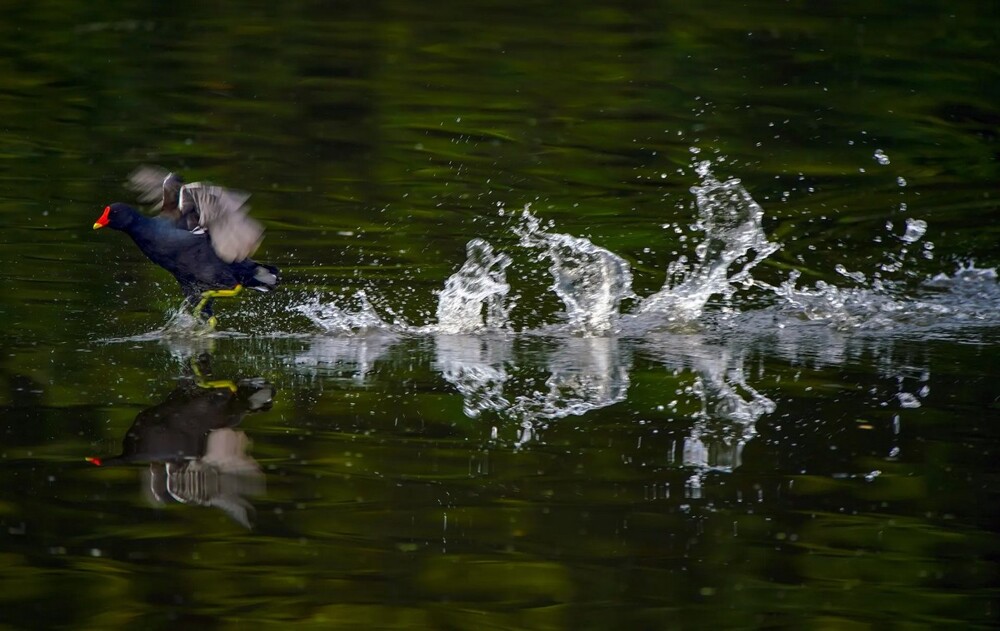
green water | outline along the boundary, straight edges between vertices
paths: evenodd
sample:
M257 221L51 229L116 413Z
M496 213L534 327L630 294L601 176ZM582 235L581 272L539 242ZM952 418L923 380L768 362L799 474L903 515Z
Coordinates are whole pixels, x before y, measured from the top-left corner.
M454 3L84 4L5 2L0 27L0 589L0 624L10 628L193 628L268 627L465 629L987 627L999 619L1000 290L988 270L1000 264L998 15L990 3L748 3L654 4ZM751 271L758 284L713 297L696 321L582 334L559 328L563 309L540 251L518 244L519 211L526 205L556 233L583 237L629 262L634 293L620 308L635 315L681 257L696 258L695 161L711 160L717 178L737 177L764 211L763 230L782 247ZM246 190L268 234L256 258L282 267L281 290L221 303L215 336L163 332L182 299L178 286L120 234L89 228L107 202L132 199L121 183L142 162ZM511 257L508 327L457 335L434 330L439 295L477 237ZM136 419L167 418L184 456L111 466ZM203 484L201 500L158 478L184 467ZM333 324L362 310L361 289L377 323L343 330ZM927 222L924 235L904 241L908 219ZM774 292L797 270L796 288L826 295ZM210 456L206 440L229 442Z

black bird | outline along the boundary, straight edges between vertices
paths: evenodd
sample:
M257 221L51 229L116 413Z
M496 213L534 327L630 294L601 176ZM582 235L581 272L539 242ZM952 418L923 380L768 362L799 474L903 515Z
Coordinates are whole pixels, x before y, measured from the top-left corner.
M139 192L139 201L150 202L159 198L160 213L155 217L147 217L125 203L114 203L106 207L92 228L110 227L127 233L148 258L174 275L181 286L186 302L212 328L215 324L212 308L212 298L235 296L245 287L267 292L278 284L279 268L249 259L262 240L263 227L248 216L248 194L201 182L187 184L177 175L155 167L140 167L130 177L130 186Z

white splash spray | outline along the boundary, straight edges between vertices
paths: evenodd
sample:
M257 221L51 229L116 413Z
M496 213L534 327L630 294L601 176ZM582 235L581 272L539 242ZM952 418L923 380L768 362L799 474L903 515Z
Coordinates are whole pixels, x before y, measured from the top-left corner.
M779 248L778 244L768 241L762 225L763 211L736 178L721 182L711 173L709 161L703 161L696 167L702 183L690 189L695 196L698 216L695 228L704 232L704 238L695 249L696 261L689 266L683 257L669 265L667 279L661 290L643 300L639 308L639 314L655 314L665 317L669 322L681 324L697 320L710 297L718 293L726 298L730 297L738 284L749 285L754 283L749 271ZM730 274L730 267L742 263L742 267L737 272Z
M387 329L388 325L383 321L369 301L365 292L361 290L355 293L354 300L358 305L356 309L342 308L334 302L324 302L318 297L314 297L299 305L293 306L292 309L304 315L314 324L324 332L332 334L348 334L360 331L371 330Z
M460 269L447 279L444 289L440 292L437 309L437 325L428 329L438 332L455 334L476 332L485 328L500 329L507 327L509 307L504 303L510 287L506 280L506 269L512 261L507 255L494 253L492 246L483 239L472 239L467 245L467 259Z
M514 229L522 246L543 250L539 258L548 258L551 262L549 269L554 281L550 289L564 302L566 322L570 331L587 335L601 335L614 330L618 319L621 300L633 296L631 285L632 277L629 264L622 257L596 245L584 238L546 231L537 218L525 207L520 224Z

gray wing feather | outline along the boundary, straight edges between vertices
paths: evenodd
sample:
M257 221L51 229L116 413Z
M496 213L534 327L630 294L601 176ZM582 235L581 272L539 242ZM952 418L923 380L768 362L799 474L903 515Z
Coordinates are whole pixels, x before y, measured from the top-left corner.
M199 214L198 226L209 233L216 254L226 262L240 261L249 257L261 243L264 231L261 224L248 216L249 208L246 204L250 194L213 185L209 183L197 182L182 186L180 194L180 210L185 215L193 210Z
M159 209L162 205L163 191L163 182L171 173L161 167L150 165L141 165L129 175L127 184L129 188L137 193L139 201L144 204L150 204L156 201L155 208Z

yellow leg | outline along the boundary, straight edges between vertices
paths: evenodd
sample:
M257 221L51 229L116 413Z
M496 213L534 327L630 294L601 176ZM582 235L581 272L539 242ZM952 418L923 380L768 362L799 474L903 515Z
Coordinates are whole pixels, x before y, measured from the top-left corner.
M207 290L202 292L200 301L196 306L194 310L196 314L200 313L209 300L214 298L229 297L234 297L242 291L243 287L241 284L237 284L234 288L230 289L216 290Z
M242 291L243 287L241 284L237 284L234 288L230 289L218 290L209 290L208 292L204 292L203 295L204 297L205 293L210 294L209 297L233 297L237 295Z

